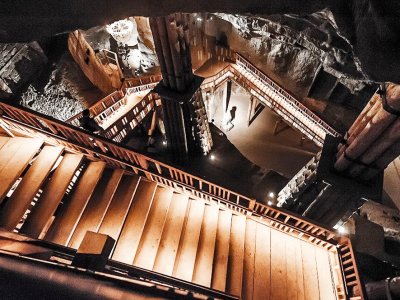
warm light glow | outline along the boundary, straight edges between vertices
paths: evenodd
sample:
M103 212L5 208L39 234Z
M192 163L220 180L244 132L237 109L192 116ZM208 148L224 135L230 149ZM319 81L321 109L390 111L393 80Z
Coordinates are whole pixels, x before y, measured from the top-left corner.
M162 142L163 145L167 145L167 142L165 141Z
M337 229L338 233L343 234L347 233L347 231L345 227L343 226L339 226Z
M272 201L268 201L267 204L270 206L273 204Z
M201 17L197 17L197 21L200 21L198 22L202 21L202 18Z
M212 153L210 157L211 160L215 160L215 157Z
M274 198L275 196L274 192L269 192L268 196L271 198Z

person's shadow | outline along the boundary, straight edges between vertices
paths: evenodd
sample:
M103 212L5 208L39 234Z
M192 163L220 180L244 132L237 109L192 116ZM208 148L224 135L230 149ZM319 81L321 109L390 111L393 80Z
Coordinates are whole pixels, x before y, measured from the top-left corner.
M230 117L228 121L227 120L227 125L230 125L227 127L227 131L229 131L234 127L233 120L235 119L237 107L235 106L233 106L230 111Z
M235 118L237 107L235 106L234 105L230 111L230 113L231 119L230 117L230 122L232 122Z

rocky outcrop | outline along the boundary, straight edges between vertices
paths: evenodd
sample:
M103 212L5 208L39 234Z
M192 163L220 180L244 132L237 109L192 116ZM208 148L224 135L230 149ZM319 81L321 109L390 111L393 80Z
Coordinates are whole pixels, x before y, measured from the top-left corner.
M46 63L47 59L38 43L32 42L27 44L23 43L0 44L0 97L4 99L15 97L21 88L31 80L33 76L38 74Z
M265 17L260 17L239 15L217 14L221 18L231 23L236 30L229 36L229 45L239 52L247 51L250 56L254 56L253 60L258 61L263 69L267 69L275 75L280 82L301 96L307 96L313 84L315 76L321 69L335 79L319 98L328 99L328 93L339 83L344 86L353 94L362 90L369 82L368 76L364 74L358 61L354 56L352 45L338 33L338 27L330 10L325 10L306 16L301 17L294 15L277 15ZM247 43L246 47L241 46Z
M52 0L22 1L5 0L0 2L0 41L8 42L36 40L43 37L80 28L85 29L98 25L107 24L127 16L148 16L165 15L175 12L220 12L224 13L261 15L294 14L302 16L314 13L329 8L334 16L340 33L348 39L361 63L362 70L374 81L390 81L400 83L400 61L397 56L400 51L400 2L395 0L380 1L376 0L302 0L260 1L256 0L238 1L216 0L211 1L205 0L194 1L180 0L164 0L160 6L160 1L138 0L134 2L126 0L119 1L117 6L112 0L87 0L83 2L79 0L74 0L56 3Z

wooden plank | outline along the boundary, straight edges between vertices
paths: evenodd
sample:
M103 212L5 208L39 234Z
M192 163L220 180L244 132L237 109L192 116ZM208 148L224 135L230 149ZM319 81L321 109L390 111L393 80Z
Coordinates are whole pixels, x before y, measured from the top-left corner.
M31 160L43 144L43 141L39 139L24 138L20 137L16 137L11 139L1 148L0 153L0 204L4 199L8 192L16 181L20 176Z
M287 285L286 284L286 259L285 248L286 236L281 232L277 230L271 228L271 299L275 300L284 299L287 297L286 292ZM307 298L310 299L315 299L313 298ZM315 281L312 283L315 284Z
M121 180L119 184L112 200L97 232L108 235L117 241L119 235L123 225L134 195L136 189L139 182L140 177L136 176L124 175Z
M287 280L286 278L287 286L286 288L287 292L287 299L297 299L297 283L296 260L296 243L297 239L293 237L287 235L286 238L286 268Z
M77 249L82 241L86 231L90 231L97 232L99 226L105 214L113 196L124 173L124 170L120 169L113 170L111 169L107 169L97 185L82 215L69 243L69 247Z
M297 239L295 239L295 248L296 268L297 286L296 291L297 289L297 300L308 300L306 299L305 298L304 283L303 262L303 258L301 246L301 240Z
M216 241L214 260L212 282L212 288L222 291L225 291L226 286L228 265L229 249L230 232L231 226L232 212L229 210L220 210L219 213L218 225Z
M219 212L219 207L215 205L206 205L205 207L203 221L201 227L201 231L200 235L199 244L196 256L195 267L193 275L193 282L203 286L210 287L211 283L213 268L213 262L217 231Z
M22 233L30 236L34 238L38 238L50 218L54 213L65 193L76 171L80 165L84 156L81 154L65 154L62 160L45 186L41 196L29 215L22 227L20 231Z
M8 137L0 136L0 151L1 149L10 139L10 137Z
M241 296L242 286L243 271L244 249L245 236L246 224L246 217L243 215L233 215L232 220L229 251L227 285L226 291L237 296Z
M88 201L92 194L105 168L106 164L101 161L96 162L90 162L86 169L83 173L81 178L79 178L78 182L71 196L63 206L60 212L56 217L45 237L45 240L62 245L67 245Z
M199 239L200 235L201 226L203 219L205 202L201 200L190 200L190 207L189 211L187 215L185 224L181 238L179 247L175 262L173 276L179 278L183 280L190 281L192 280Z
M315 246L301 240L301 245L303 261L304 289L305 299L320 299L319 295L318 276L315 255Z
M189 201L186 195L173 193L172 199L163 230L154 265L153 270L167 275L172 276L175 261L178 250L180 238L183 230L184 222Z
M54 165L63 151L64 147L45 146L41 151L31 166L26 173L18 186L2 208L0 215L0 227L11 231L16 227L28 208L30 207L31 202L46 179Z
M152 270L154 265L165 222L166 222L167 214L171 203L173 192L173 188L164 188L159 186L156 191L150 212L143 233L133 265L147 269Z
M254 282L253 299L261 299L268 300L270 299L271 281L271 229L267 226L257 222L256 235L255 265L254 274Z
M320 295L320 299L332 300L336 299L334 287L335 285L334 280L332 277L332 272L329 259L329 254L327 250L315 246L316 259L318 275L318 279Z
M242 291L242 298L250 300L253 299L254 276L255 264L256 231L257 225L255 221L251 219L247 220L245 237L244 254L243 276Z
M124 224L120 235L117 241L115 249L112 256L112 259L118 261L129 264L132 264L138 248L142 234L153 199L157 184L146 180L141 180L137 188Z

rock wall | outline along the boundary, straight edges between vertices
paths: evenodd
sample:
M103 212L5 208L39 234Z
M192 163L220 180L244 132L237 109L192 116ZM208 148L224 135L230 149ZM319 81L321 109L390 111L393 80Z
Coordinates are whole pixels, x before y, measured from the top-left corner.
M40 72L47 61L46 57L38 43L34 42L29 43L22 43L0 44L0 97L4 99L15 97L19 92L32 78Z

